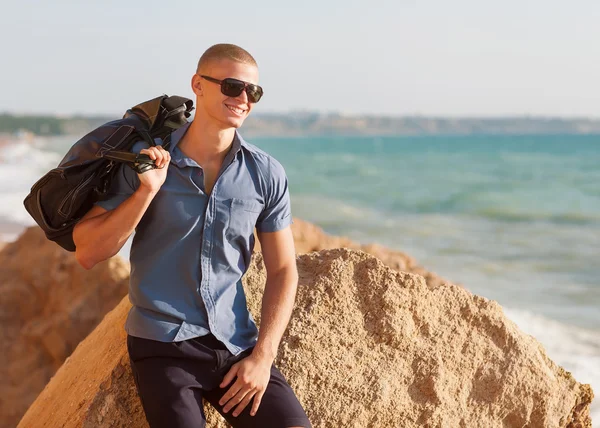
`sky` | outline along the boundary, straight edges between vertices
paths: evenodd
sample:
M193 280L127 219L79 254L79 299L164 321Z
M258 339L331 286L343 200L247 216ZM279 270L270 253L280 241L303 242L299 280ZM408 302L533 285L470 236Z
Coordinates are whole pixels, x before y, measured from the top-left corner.
M189 84L201 53L215 43L234 43L248 50L257 60L265 96L253 111L266 113L307 111L334 112L345 114L452 116L532 116L600 117L600 1L596 0L426 0L356 1L352 0L254 1L169 1L142 0L66 1L0 0L0 112L68 115L75 114L121 115L127 108L164 93L193 97Z

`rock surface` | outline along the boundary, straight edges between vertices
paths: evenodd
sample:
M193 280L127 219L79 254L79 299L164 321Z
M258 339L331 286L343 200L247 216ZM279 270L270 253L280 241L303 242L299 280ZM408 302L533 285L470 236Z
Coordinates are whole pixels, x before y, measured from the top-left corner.
M128 264L119 259L113 259L98 266L92 271L87 271L79 266L73 256L56 245L47 241L40 228L29 228L16 242L5 245L0 252L0 380L0 427L14 427L33 401L65 359L127 292L129 273Z
M420 276L393 270L366 253L347 249L335 249L298 256L298 267L300 277L295 309L281 345L276 363L292 385L315 427L591 427L589 408L593 395L590 386L580 384L567 372L552 362L535 339L523 333L507 318L496 303L473 295L461 287L448 283L430 285ZM128 366L123 325L129 304L125 298L78 347L56 374L24 416L18 427L146 427ZM245 279L249 308L259 323L260 305L266 276L261 256L257 254ZM225 423L213 411L209 413L209 426L224 427Z

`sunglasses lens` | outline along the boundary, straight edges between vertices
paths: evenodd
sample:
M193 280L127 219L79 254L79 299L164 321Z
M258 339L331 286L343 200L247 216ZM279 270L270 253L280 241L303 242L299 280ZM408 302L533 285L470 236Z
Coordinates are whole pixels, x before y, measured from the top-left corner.
M221 86L221 90L224 95L232 97L236 97L240 95L244 89L244 82L235 79L231 79L227 78L222 81Z
M263 94L262 90L263 89L258 86L254 85L248 85L247 89L246 89L248 96L249 101L253 103L257 103L261 98Z

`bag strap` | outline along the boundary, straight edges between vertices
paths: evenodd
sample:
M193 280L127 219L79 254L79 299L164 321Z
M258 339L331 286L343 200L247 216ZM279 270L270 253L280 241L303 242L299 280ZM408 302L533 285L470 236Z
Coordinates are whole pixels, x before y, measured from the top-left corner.
M162 145L163 149L164 149L168 151L170 147L171 141L171 137L172 133L170 133L163 139L163 143Z
M154 168L154 161L147 154L137 154L132 152L120 151L108 151L103 157L112 161L125 163L138 173L142 173ZM171 133L169 133L163 141L162 149L168 150L171 142ZM142 133L147 135L152 141L154 146L156 146L149 133ZM146 141L149 141L145 138Z
M156 146L156 143L155 143L153 138L149 132L147 131L140 131L139 134L141 134L142 138L148 143L150 147L152 147Z

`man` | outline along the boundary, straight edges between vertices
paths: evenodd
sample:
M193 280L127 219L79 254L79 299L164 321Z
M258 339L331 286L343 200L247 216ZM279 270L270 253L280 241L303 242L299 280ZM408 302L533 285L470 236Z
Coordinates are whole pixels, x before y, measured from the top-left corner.
M128 351L136 384L150 427L193 427L206 425L201 399L206 399L235 427L310 427L306 413L283 376L273 364L279 344L292 312L298 277L291 228L292 219L286 173L281 164L264 152L244 141L237 131L262 95L256 62L248 52L235 45L219 44L209 48L201 57L191 83L196 99L196 114L193 122L172 133L168 152L160 146L150 147L144 142L137 143L132 150L148 154L155 162L156 168L139 175L128 167L122 166L107 199L97 203L74 228L77 260L87 269L116 254L135 229L131 253L130 299L133 305L126 323ZM247 308L241 278L249 266L256 227L268 276L262 303L260 334Z

